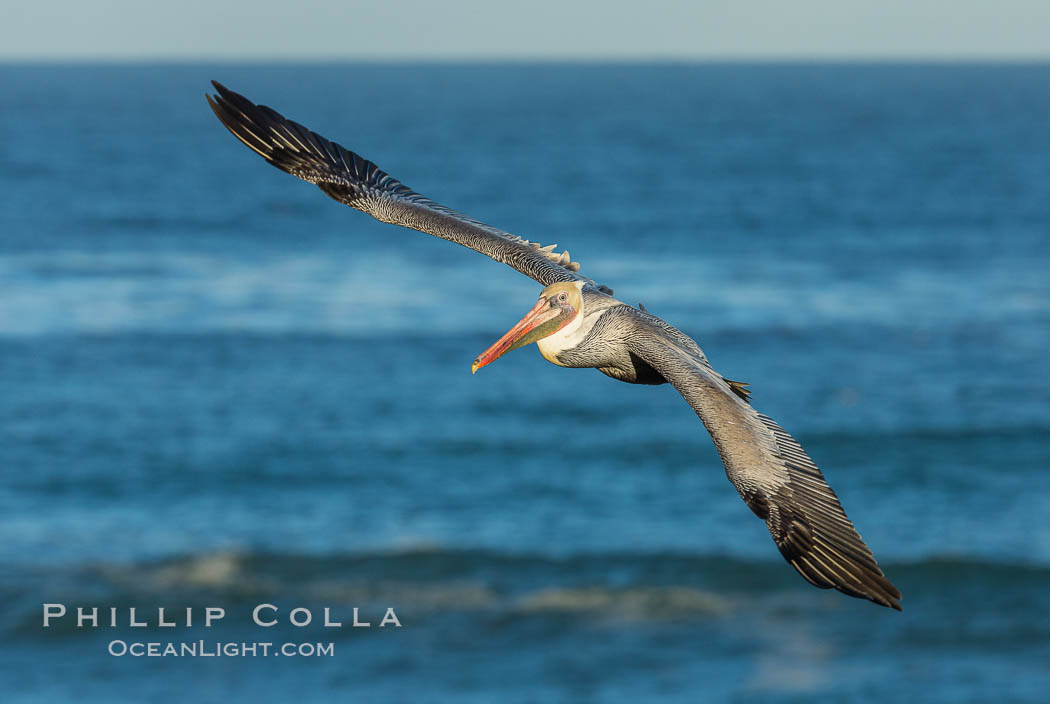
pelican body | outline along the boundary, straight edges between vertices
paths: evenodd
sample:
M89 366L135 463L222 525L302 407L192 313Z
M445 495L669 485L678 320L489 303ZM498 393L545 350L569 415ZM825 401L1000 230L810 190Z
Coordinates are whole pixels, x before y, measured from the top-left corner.
M815 463L785 430L751 406L748 385L719 376L695 341L656 316L614 298L612 289L580 274L580 265L554 246L542 246L470 218L413 191L369 161L273 111L213 82L218 94L206 96L214 113L232 134L276 168L314 184L332 198L385 222L411 228L471 248L528 276L544 286L536 303L517 324L473 361L473 373L511 351L535 343L546 360L562 367L594 368L616 380L637 384L671 384L688 402L713 439L729 479L750 509L764 521L781 554L809 583L899 610L901 594L887 579Z

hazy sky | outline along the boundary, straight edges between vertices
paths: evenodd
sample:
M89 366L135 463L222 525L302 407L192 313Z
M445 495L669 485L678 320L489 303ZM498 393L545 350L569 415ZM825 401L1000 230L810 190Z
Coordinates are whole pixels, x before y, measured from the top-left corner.
M179 59L289 59L299 58L366 59L476 58L589 59L829 58L1050 59L1050 0L865 0L723 0L719 2L656 0L453 0L448 2L420 0L164 0L0 0L0 59L158 58Z

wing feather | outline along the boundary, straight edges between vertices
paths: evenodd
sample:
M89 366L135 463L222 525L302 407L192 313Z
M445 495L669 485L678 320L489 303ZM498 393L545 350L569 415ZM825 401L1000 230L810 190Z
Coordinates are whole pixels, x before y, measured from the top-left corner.
M694 341L656 317L628 308L621 315L629 329L622 331L631 351L659 372L690 404L709 432L724 463L727 475L751 510L763 519L783 557L810 583L822 588L834 588L846 594L899 610L901 593L890 583L844 511L835 492L828 485L822 473L796 440L770 418L756 411L733 390L732 384L715 372Z
M545 285L565 281L592 281L578 274L579 264L570 260L567 252L555 252L553 246L546 247L487 225L420 195L369 161L265 106L259 105L213 81L218 94L205 96L215 115L234 136L276 168L316 185L330 197L366 213L383 222L399 225L437 236L475 250L509 266ZM595 284L601 291L612 294L609 288Z

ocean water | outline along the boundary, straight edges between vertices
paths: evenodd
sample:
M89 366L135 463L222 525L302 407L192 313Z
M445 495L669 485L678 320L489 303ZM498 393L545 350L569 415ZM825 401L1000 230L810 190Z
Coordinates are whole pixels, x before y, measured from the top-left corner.
M0 66L0 688L5 702L220 701L816 701L1044 702L1050 678L1050 373L1050 65L385 66L381 65L181 66ZM620 385L591 370L560 370L526 348L471 376L469 362L530 308L540 287L510 269L431 237L377 223L266 165L220 127L203 100L213 78L361 153L422 193L513 233L567 247L586 273L696 338L721 374L752 383L754 405L793 433L818 463L904 600L902 614L807 585L779 556L766 531L737 497L701 424L672 389ZM111 657L112 640L333 642L333 657ZM41 627L43 603L120 608L123 628ZM157 607L195 609L193 628L127 628L128 607L155 621ZM280 608L281 624L264 630L250 623L251 608L265 602ZM321 628L323 608L349 627L354 606L373 628ZM292 607L311 608L316 621L300 629L286 621ZM224 607L228 616L209 630L199 624L206 606ZM387 607L394 607L402 627L377 627Z

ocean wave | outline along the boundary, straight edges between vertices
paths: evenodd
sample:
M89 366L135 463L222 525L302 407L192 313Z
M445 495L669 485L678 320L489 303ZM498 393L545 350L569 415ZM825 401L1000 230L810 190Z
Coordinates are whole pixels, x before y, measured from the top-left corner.
M804 584L781 562L747 560L729 556L676 553L584 553L562 556L504 553L479 549L451 550L436 547L354 554L317 555L224 551L121 564L107 563L9 574L0 584L5 602L4 629L26 635L39 634L40 604L52 602L117 608L219 604L229 606L264 603L381 609L392 604L417 620L448 614L481 613L507 620L549 617L636 621L683 621L725 617L745 611L779 614L846 608L849 603L837 594L819 592ZM925 610L993 594L1019 608L1028 608L1040 600L1050 577L1050 565L1008 563L946 556L883 565L905 594L905 605Z
M537 289L533 282L508 276L505 270L442 254L436 260L423 241L408 239L395 249L362 241L360 247L313 252L219 251L116 251L64 250L35 253L0 253L0 275L5 283L0 315L0 336L26 336L68 333L151 331L244 331L269 334L294 332L348 334L399 331L479 331L500 318L486 303L496 299L529 301ZM981 321L999 321L1007 315L1038 316L1046 312L1039 281L1020 273L990 281L993 292L974 296L970 279L946 272L903 272L892 280L860 281L838 277L834 268L784 263L769 265L762 275L742 280L726 262L687 252L655 267L628 256L588 258L590 274L614 285L626 302L644 301L655 313L679 320L686 326L701 318L708 332L710 319L729 330L780 327L799 329L858 322L896 328L902 324L900 310L909 310L908 326L972 325ZM708 282L702 293L693 282L698 279ZM476 300L476 309L462 314Z

